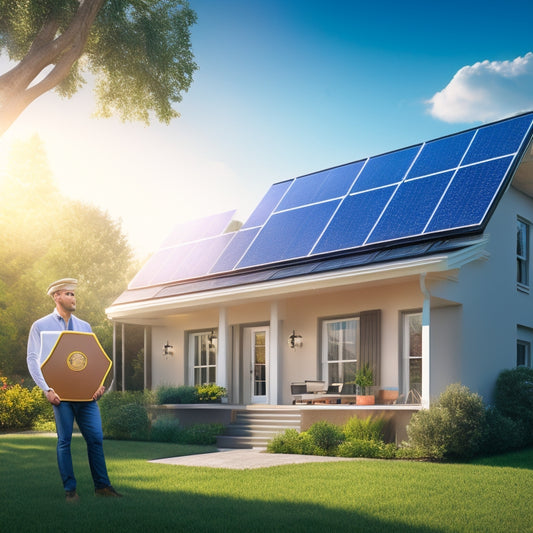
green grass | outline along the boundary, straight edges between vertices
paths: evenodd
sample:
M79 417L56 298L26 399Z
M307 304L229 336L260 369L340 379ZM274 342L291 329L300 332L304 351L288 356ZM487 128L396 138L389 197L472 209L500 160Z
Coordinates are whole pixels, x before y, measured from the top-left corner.
M206 451L210 448L146 442L104 441L111 482L126 496L119 500L94 497L83 439L74 438L73 452L81 501L75 505L65 503L55 459L55 439L43 436L13 434L0 436L0 529L7 531L61 532L65 531L192 532L337 532L496 532L533 532L533 449L469 463L457 464L371 460L293 465L253 470L233 470L189 467L147 463L151 459Z

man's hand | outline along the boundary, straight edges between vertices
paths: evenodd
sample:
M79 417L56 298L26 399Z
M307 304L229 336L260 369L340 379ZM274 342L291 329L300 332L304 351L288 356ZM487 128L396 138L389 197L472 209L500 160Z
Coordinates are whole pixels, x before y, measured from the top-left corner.
M103 395L105 391L105 387L103 386L101 386L93 395L93 400L97 400Z
M53 389L49 389L45 394L47 400L53 405L59 405L61 401L60 398Z

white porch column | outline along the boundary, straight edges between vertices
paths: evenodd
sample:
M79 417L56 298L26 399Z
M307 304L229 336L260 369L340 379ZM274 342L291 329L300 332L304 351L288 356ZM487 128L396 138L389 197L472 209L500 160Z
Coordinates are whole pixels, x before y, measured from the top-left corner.
M273 405L278 405L279 401L279 348L280 344L279 339L280 332L279 311L277 302L273 302L271 305L270 315L269 364L268 373L269 371L268 380L269 385L268 398L269 403Z
M125 336L125 325L124 322L121 326L121 371L122 389L123 393L126 389L125 376L125 341L126 343Z
M112 340L113 344L112 349L112 360L113 364L112 369L112 381L110 385L109 390L112 391L116 390L116 334L116 323L117 322L113 321L113 327Z
M429 408L430 404L430 396L431 392L430 381L430 301L431 296L426 286L426 273L420 274L420 285L424 298L422 316L422 407Z
M228 384L227 375L227 318L226 308L219 308L219 315L218 338L217 368L217 385L227 388Z

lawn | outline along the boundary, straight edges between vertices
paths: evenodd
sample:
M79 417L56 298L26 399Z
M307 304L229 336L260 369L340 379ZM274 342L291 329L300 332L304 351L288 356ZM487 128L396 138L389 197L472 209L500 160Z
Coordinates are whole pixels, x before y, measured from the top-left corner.
M399 461L357 460L352 462L294 465L252 470L233 470L189 467L147 463L149 459L206 451L210 448L141 442L104 441L111 481L125 496L120 500L94 497L82 438L74 438L73 451L81 501L74 505L65 503L55 460L55 438L23 434L0 435L0 528L4 531L61 532L65 531L192 532L325 532L329 531L413 533L426 532L533 532L533 449L465 464L445 464Z

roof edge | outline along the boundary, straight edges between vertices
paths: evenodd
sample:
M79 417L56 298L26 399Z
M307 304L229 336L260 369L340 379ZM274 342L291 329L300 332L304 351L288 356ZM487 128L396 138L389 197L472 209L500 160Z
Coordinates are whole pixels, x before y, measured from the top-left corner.
M286 295L296 295L312 289L319 289L339 287L373 281L382 281L425 273L455 270L470 262L486 258L485 244L489 241L487 237L482 238L465 248L450 253L362 266L280 279L185 294L177 296L112 305L105 311L108 318L112 320L136 316L141 314L171 311L183 311L191 309L231 303L241 303L262 298Z

